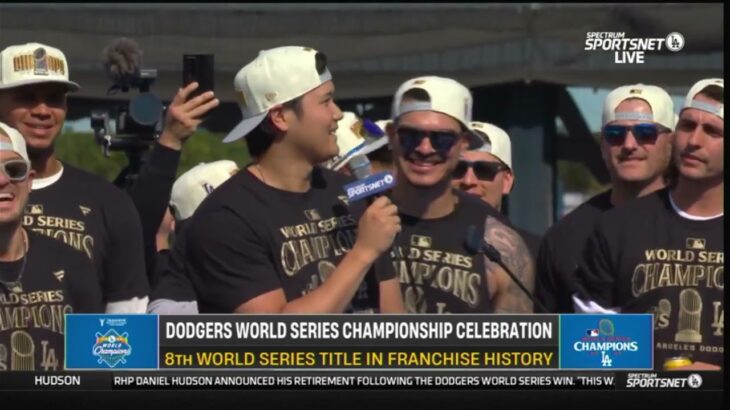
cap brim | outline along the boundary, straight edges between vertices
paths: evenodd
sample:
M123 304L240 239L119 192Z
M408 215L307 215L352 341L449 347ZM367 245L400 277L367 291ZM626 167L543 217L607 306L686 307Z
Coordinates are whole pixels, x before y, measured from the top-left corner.
M242 120L234 129L229 132L227 136L223 139L223 143L229 143L241 139L249 133L262 122L268 113L269 112L264 112L253 117Z
M475 150L481 147L485 142L479 135L474 132L470 130L465 134L469 143L468 150Z
M67 86L70 92L74 92L78 91L81 87L77 83L70 81L55 79L34 78L15 82L8 84L0 84L0 89L8 89L15 88L28 85L46 83L57 83L62 84Z
M377 150L378 149L388 144L388 137L387 139L386 135L375 140L371 143L363 148L362 153L366 155Z

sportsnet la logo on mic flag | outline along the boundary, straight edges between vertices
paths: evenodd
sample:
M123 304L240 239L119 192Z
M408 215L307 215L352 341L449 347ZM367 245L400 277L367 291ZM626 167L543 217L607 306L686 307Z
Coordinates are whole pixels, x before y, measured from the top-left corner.
M350 202L357 201L364 198L372 196L390 189L395 185L395 180L391 173L387 172L382 172L354 182L344 186L344 189Z
M653 369L653 320L651 314L613 314L603 315L581 314L560 315L560 369L569 369L635 370L642 369Z

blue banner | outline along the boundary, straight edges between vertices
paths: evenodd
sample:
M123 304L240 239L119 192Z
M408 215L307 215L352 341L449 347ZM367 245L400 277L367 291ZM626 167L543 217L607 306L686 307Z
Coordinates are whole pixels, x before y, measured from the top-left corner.
M79 369L157 369L159 348L158 341L158 316L145 314L131 315L67 314L66 319L65 344L65 368L70 370Z
M395 179L391 173L387 172L383 172L369 176L364 179L356 181L344 186L344 189L347 194L349 201L353 202L382 192L392 188L395 184Z
M607 314L603 315L589 314L576 314L574 315L560 315L560 365L561 369L642 370L653 369L653 322L651 314Z

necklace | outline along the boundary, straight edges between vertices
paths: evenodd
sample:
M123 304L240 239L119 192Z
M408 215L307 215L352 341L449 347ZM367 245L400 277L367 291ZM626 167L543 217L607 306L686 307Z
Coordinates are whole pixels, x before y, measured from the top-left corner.
M257 169L259 172L261 176L262 181L263 183L269 185L266 182L264 175L259 163L256 164Z
M27 259L28 243L28 239L27 234L25 230L21 228L23 239L23 251L22 262L19 274L15 281L8 282L0 281L10 292L17 293L22 293L23 291L22 285L21 281L26 267Z

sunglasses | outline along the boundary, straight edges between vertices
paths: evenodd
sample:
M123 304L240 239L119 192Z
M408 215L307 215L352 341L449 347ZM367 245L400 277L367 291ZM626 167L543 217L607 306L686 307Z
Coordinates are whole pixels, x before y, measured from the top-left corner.
M463 133L451 131L430 131L412 128L403 126L398 128L396 132L398 136L400 145L403 150L406 154L412 153L421 143L424 138L428 138L431 145L440 155L446 155L451 148L456 144L461 137Z
M465 176L469 168L471 168L478 179L483 180L493 180L500 171L509 169L506 165L498 162L480 161L473 161L459 160L456 167L453 172L453 179L460 179Z
M0 168L5 175L12 181L22 181L26 179L28 175L30 168L29 164L25 161L21 159L14 159L0 162Z
M668 131L668 130L655 124L645 123L640 123L632 126L614 125L610 124L603 127L603 136L607 143L611 145L622 145L624 142L628 132L630 129L637 142L641 144L650 144L655 143L660 133Z

